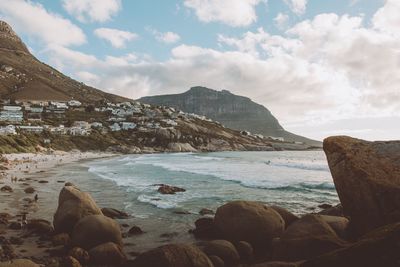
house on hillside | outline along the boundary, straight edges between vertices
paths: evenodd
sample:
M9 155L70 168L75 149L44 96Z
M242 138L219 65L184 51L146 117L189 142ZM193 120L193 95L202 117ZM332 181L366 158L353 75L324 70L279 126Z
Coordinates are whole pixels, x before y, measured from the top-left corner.
M135 129L137 125L135 123L131 122L122 122L121 125L122 130L128 130Z
M75 100L72 100L68 101L68 106L73 107L79 107L83 104L79 101Z
M115 132L116 131L121 131L121 128L119 124L117 123L115 123L112 125L108 127L112 130L111 131Z
M42 133L44 129L44 127L40 126L19 126L18 128L21 132L32 133Z
M73 127L77 127L83 129L90 129L91 127L91 126L88 122L84 121L76 121L73 123Z
M3 106L3 108L0 112L0 121L4 121L16 123L21 123L23 120L23 114L22 107L18 106L12 106L6 105L8 106Z
M68 134L72 136L86 136L90 134L90 129L88 129L77 127L70 127L68 130Z
M17 134L16 129L17 128L13 125L7 125L9 126L1 127L0 128L0 135L15 135Z

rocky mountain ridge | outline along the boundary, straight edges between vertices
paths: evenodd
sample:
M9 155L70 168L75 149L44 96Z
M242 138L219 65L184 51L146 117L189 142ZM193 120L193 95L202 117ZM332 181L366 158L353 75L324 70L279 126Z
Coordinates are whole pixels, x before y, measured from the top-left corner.
M218 91L204 87L197 86L192 88L184 93L178 94L151 96L141 98L137 101L154 105L163 105L177 108L189 113L193 113L203 115L221 123L227 127L238 130L248 131L254 134L261 134L265 136L282 137L287 141L296 142L303 142L315 146L321 146L321 142L302 137L286 131L268 109L261 105L254 102L249 98L233 94L226 90Z

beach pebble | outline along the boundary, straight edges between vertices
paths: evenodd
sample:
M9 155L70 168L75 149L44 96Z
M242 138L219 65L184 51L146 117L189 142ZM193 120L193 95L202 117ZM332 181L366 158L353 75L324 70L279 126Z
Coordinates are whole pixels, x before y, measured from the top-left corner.
M9 186L7 185L2 187L1 186L0 191L5 192L13 192L13 189Z
M144 233L140 227L136 226L132 226L129 230L129 235L137 235L142 234Z
M31 194L35 192L36 190L32 187L26 187L28 188L24 189L24 192L28 194Z

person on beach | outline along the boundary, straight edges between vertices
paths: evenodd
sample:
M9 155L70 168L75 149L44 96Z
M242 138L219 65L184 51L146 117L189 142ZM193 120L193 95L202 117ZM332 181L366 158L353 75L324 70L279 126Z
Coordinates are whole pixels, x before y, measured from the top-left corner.
M34 201L37 202L38 200L38 195L37 193L34 197Z

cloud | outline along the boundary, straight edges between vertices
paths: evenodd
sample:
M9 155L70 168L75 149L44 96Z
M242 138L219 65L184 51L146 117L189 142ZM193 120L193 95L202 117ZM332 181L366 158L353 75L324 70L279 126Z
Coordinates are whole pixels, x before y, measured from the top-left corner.
M0 14L1 18L11 24L14 29L19 33L24 33L44 43L45 45L50 44L54 44L66 46L75 45L80 45L86 42L86 37L84 33L77 25L55 13L48 12L41 4L22 0L13 0L11 5L9 0L0 0Z
M396 0L386 0L386 4L381 8L377 11L372 20L374 28L387 33L400 36L399 27L400 29L400 18L399 14L400 10L400 2Z
M73 16L77 19L82 22L89 22L87 21L96 22L104 22L109 20L120 11L122 7L121 0L62 0L63 7L69 14Z
M290 17L286 14L282 13L278 13L278 14L274 19L275 24L278 29L282 29L281 30L286 28L288 24L289 18Z
M307 2L309 0L284 0L284 1L290 8L295 14L300 15L304 14L306 10Z
M161 32L151 27L146 27L146 30L152 34L155 37L157 41L162 42L168 44L172 44L178 42L181 38L177 33L171 32L170 31L166 32Z
M125 47L127 42L131 41L138 38L138 35L132 32L119 30L118 29L104 28L99 28L94 31L94 33L96 36L109 42L113 47L118 48L123 48Z
M255 9L257 5L262 1L260 0L184 0L184 5L188 8L192 9L200 20L204 22L220 22L231 26L236 27L248 26L257 20L257 17Z

